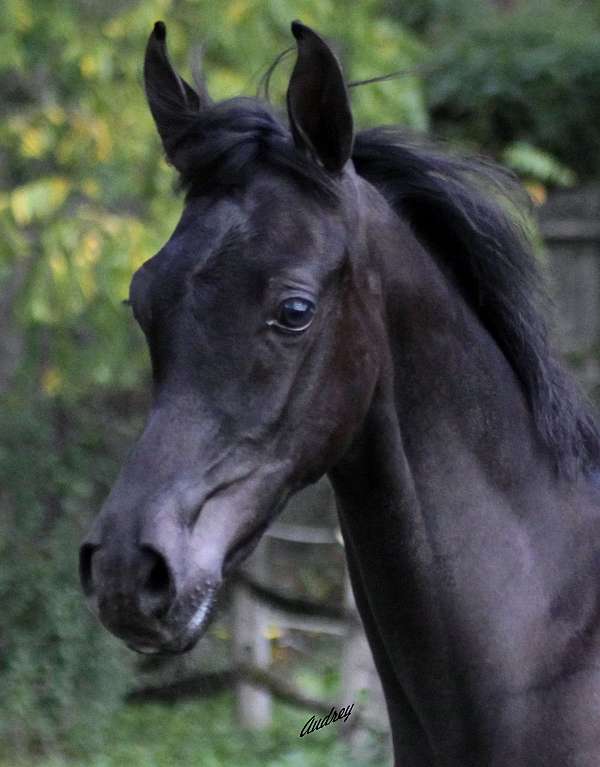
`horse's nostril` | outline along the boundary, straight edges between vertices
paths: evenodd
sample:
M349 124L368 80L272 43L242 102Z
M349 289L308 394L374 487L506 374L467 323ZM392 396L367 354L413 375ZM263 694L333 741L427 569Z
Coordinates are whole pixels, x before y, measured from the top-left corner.
M143 561L140 573L140 606L143 612L158 617L166 613L174 596L173 581L169 567L164 556L151 547L145 546L143 550Z
M151 592L163 592L169 589L170 585L170 577L168 569L164 560L161 556L152 567L148 576L145 586L146 589Z
M85 597L90 597L94 595L95 591L92 568L92 558L95 551L98 547L92 544L87 543L82 545L80 549L79 568L80 580Z

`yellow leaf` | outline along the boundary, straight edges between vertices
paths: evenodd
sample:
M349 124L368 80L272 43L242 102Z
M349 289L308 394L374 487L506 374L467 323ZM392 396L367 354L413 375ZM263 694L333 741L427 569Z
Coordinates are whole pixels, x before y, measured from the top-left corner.
M88 232L83 238L80 247L74 252L74 262L78 267L82 267L90 266L96 263L100 255L101 247L101 242L96 232Z
M105 121L96 119L90 124L90 131L96 143L96 158L102 162L108 159L112 151L112 141L108 127Z
M30 127L22 134L21 145L21 151L24 157L37 158L42 156L48 144L47 136L43 131L38 128Z
M278 626L271 624L266 627L263 631L263 636L267 639L272 640L281 638L283 634L282 629Z
M65 112L60 106L56 105L52 105L47 108L45 113L47 118L52 124L57 126L62 124L65 119Z
M28 203L28 197L25 189L16 189L10 196L10 204L13 217L18 225L25 225L31 222L31 212Z
M67 273L68 267L64 254L59 252L55 252L50 256L49 260L49 264L53 274L55 278L60 279L64 277Z
M115 18L110 21L103 26L102 30L103 34L112 39L122 36L126 31L125 25L123 19L119 18Z
M70 182L65 177L54 177L50 179L51 197L53 204L57 205L62 203L66 197L70 188Z
M546 188L543 184L531 181L525 183L526 189L533 203L537 206L541 206L546 202L547 194Z
M89 79L93 77L98 71L98 65L96 59L89 53L84 55L81 59L79 64L81 72L84 78Z
M15 15L18 31L24 32L30 29L33 23L33 16L29 4L26 0L22 0L15 5Z
M100 192L100 188L98 184L95 180L91 179L85 179L82 183L81 187L83 192L89 197L93 199L97 199Z
M112 142L108 130L104 130L98 137L97 142L96 154L99 161L105 161L109 158L112 151Z
M225 20L231 23L237 23L241 21L243 17L247 14L249 5L248 0L235 0L229 4L225 11Z
M43 372L41 378L41 388L47 395L52 396L58 393L62 387L63 381L60 371L54 367L48 367Z

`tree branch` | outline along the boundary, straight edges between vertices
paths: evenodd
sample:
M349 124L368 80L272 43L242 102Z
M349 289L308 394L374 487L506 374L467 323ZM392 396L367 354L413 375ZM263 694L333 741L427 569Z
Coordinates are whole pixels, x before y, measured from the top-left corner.
M174 704L180 701L207 697L231 688L236 681L244 681L251 685L267 690L275 697L285 702L316 713L328 713L332 707L323 701L305 695L290 684L269 672L254 666L242 665L235 669L209 673L197 673L179 681L164 685L139 688L129 693L126 697L127 703L148 703L159 702L167 704Z
M237 581L257 599L278 610L301 616L317 617L344 622L358 621L356 614L342 607L320 603L312 600L290 596L257 581L246 573L240 573Z

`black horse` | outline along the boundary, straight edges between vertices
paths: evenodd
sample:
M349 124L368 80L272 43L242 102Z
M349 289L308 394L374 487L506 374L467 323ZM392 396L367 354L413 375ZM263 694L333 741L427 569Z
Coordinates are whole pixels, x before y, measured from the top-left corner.
M327 473L335 490L354 592L386 694L397 766L598 767L600 759L600 492L594 477L600 461L600 438L592 416L549 351L534 262L525 237L502 201L510 183L506 175L483 163L447 157L385 128L354 133L348 93L338 61L324 41L305 25L292 23L299 53L287 95L289 128L261 101L241 98L214 104L203 88L193 89L173 71L166 53L164 24L156 24L145 55L147 97L165 150L187 192L184 213L169 242L134 275L129 295L134 314L146 335L152 360L154 396L150 417L81 551L81 576L86 596L105 626L141 652L186 651L204 632L221 582L250 552L291 494Z

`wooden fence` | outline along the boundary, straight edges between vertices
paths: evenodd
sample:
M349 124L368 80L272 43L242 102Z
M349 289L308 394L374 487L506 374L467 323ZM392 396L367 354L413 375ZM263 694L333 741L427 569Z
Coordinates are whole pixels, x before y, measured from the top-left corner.
M540 210L540 225L548 261L547 270L551 292L555 303L555 335L558 348L563 354L587 392L600 402L600 186L557 192L551 195L546 203Z

